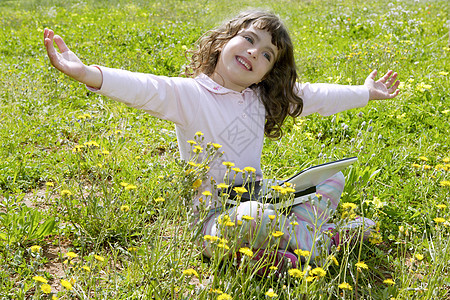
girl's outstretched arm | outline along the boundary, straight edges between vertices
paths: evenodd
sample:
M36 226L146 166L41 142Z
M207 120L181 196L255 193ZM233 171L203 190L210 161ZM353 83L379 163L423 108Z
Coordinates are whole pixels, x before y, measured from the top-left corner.
M60 36L54 34L52 30L46 28L44 31L44 42L50 62L55 68L72 78L94 88L101 88L103 79L101 71L97 68L92 66L87 66L81 62L79 58L68 48L63 40ZM53 44L54 40L60 52L57 52Z
M374 100L391 99L397 96L399 92L398 87L401 81L396 80L398 74L390 70L382 77L379 80L375 81L377 73L377 70L373 70L370 74L365 81L364 85L368 88L369 92L369 100Z

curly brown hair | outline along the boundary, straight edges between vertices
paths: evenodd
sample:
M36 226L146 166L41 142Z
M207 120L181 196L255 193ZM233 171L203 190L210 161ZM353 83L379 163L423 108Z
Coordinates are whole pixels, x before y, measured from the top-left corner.
M250 86L259 96L266 109L265 134L268 138L279 139L283 136L282 125L288 115L295 118L302 112L303 106L303 101L296 93L296 85L297 75L292 43L288 31L279 17L270 12L259 10L251 10L245 11L218 27L205 33L197 42L198 46L193 52L191 62L188 67L187 75L196 76L202 73L210 76L214 73L218 59L220 55L222 47L242 30L247 28L252 25L261 30L267 30L272 36L272 42L279 50L274 66L261 82Z

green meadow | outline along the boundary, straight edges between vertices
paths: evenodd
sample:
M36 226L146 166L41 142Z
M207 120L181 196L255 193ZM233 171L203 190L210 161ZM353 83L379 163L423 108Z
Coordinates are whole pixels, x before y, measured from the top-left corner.
M50 0L0 0L0 299L448 299L450 294L450 48L448 2L444 0L365 1L355 0L200 1ZM266 177L284 178L305 167L355 155L359 161L345 170L346 184L340 207L333 217L334 221L347 221L359 214L377 222L377 232L364 242L357 240L334 249L319 273L314 265L289 273L272 270L260 278L250 259L236 260L235 255L239 250L232 240L215 244L216 254L211 260L204 259L195 240L189 203L199 179L204 179L206 162L200 165L180 161L174 125L90 92L82 85L64 76L50 65L43 44L43 28L52 28L85 63L169 76L180 76L189 62L188 50L204 32L244 9L258 7L274 11L285 21L294 43L300 81L359 85L374 68L383 74L391 69L399 73L401 93L394 100L371 101L365 108L351 110L328 117L314 115L285 122L284 135L280 140L265 139L262 164ZM212 155L215 149L205 147Z

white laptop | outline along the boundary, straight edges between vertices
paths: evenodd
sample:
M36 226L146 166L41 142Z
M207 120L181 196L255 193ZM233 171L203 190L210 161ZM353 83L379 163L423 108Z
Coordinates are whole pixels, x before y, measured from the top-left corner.
M252 183L248 183L243 186L250 192L244 193L241 197L240 202L251 201L249 200L259 201L265 203L271 203L277 208L289 207L309 200L316 195L316 186L357 161L357 157L351 157L306 168L286 180L266 179ZM272 190L271 186L285 184L284 183L291 183L293 188L295 189L294 196L289 198L289 200L283 199ZM225 192L231 196L227 201L227 204L233 205L237 205L236 197L237 195L232 186Z

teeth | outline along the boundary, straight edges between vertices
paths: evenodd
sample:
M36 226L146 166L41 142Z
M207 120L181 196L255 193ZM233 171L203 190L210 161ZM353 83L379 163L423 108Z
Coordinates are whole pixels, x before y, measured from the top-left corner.
M249 70L251 69L250 65L241 58L239 57L236 59L242 64Z

